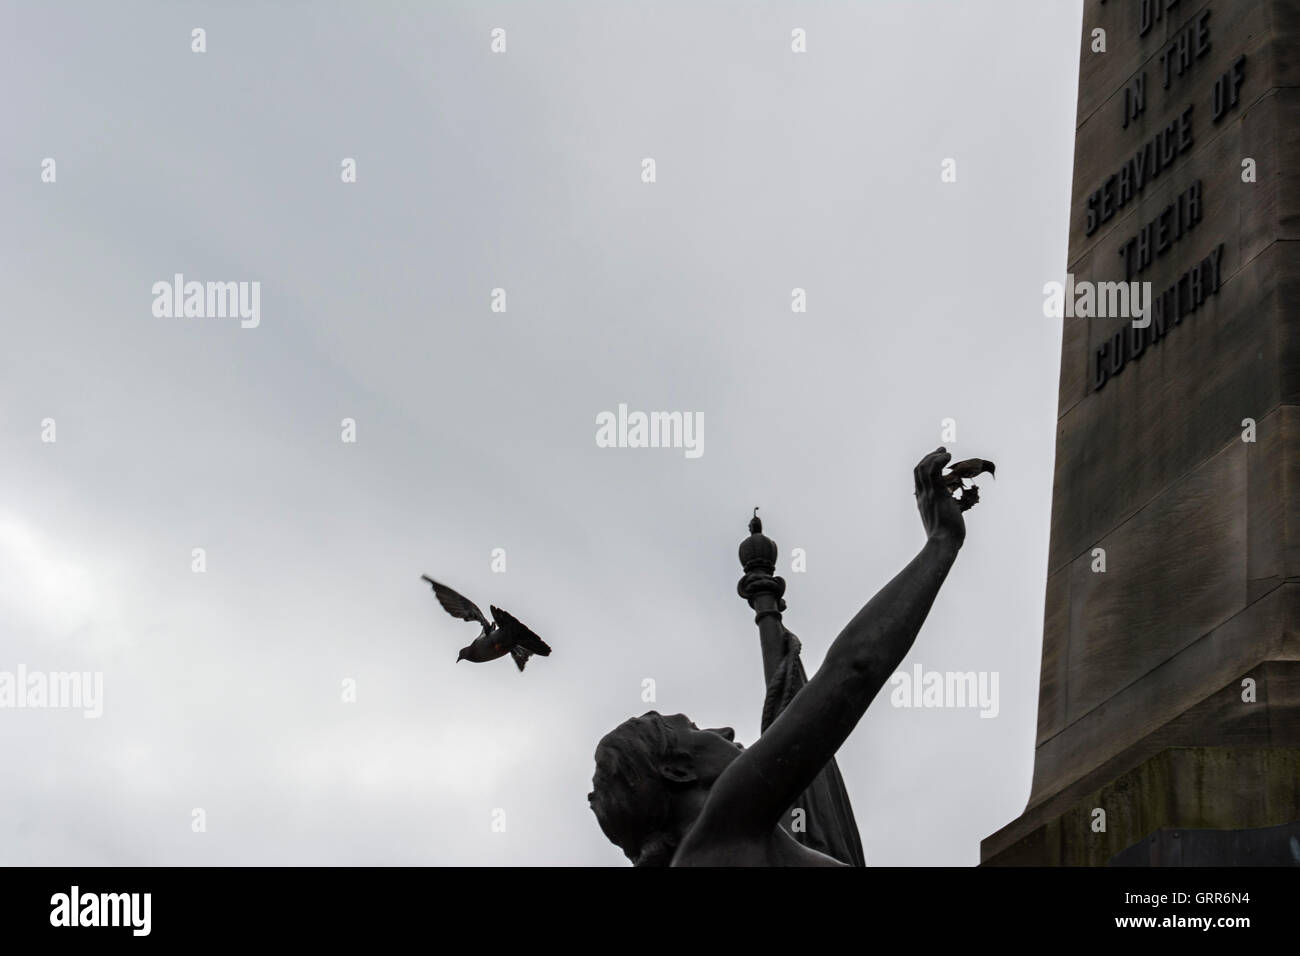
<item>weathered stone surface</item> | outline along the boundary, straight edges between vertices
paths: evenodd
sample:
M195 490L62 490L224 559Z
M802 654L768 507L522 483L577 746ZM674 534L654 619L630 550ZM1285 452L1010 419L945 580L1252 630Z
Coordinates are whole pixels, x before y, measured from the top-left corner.
M1264 662L1236 676L1210 698L1178 712L1172 720L1123 747L1119 753L1029 807L1023 815L982 841L982 859L985 865L1104 865L1117 853L1161 827L1212 827L1229 829L1274 825L1300 819L1300 792L1292 775L1300 760L1300 661ZM1192 758L1182 771L1149 768L1162 755L1218 750L1244 755L1240 763ZM1241 680L1248 675L1256 681L1257 703L1250 705L1241 701ZM1107 834L1091 831L1094 808L1107 810ZM1300 610L1299 592L1291 602L1293 625ZM1293 633L1291 654L1297 656Z
M1036 739L1040 743L1060 732L1065 726L1068 671L1067 641L1069 633L1069 575L1067 571L1048 577L1039 698L1039 719Z
M1217 866L1300 866L1300 820L1270 827L1219 829L1161 829L1111 858L1109 866L1185 866L1194 867ZM1265 766L1265 773L1277 777L1277 767Z
M1042 842L1054 865L1108 866L1112 858L1156 830L1171 826L1228 830L1284 824L1300 819L1300 748L1199 747L1167 749L1085 797L1079 804L1044 827ZM1097 833L1092 826L1097 808L1105 811L1106 831Z
M1210 49L1180 78L1173 78L1169 90L1161 89L1163 73L1158 60L1162 46L1150 42L1143 47L1151 53L1140 66L1132 66L1110 91L1105 101L1076 128L1075 174L1072 189L1070 232L1070 260L1075 260L1117 227L1118 216L1101 226L1092 236L1085 236L1085 202L1089 193L1101 186L1129 155L1192 106L1193 152L1178 155L1168 169L1160 171L1140 195L1144 200L1152 187L1168 187L1170 182L1186 180L1188 158L1201 152L1219 136L1227 133L1265 92L1275 88L1271 37L1266 31L1268 3L1240 0L1196 5L1197 12L1178 20L1184 27L1208 11ZM1241 54L1247 56L1238 104L1216 123L1211 119L1214 83ZM1146 110L1123 130L1124 86L1145 69L1147 77ZM1111 72L1118 69L1113 49L1105 55L1086 53L1082 60L1080 96L1083 100L1084 69L1094 60L1109 60ZM1123 21L1137 6L1118 3L1116 9ZM1191 11L1194 6L1183 1L1174 12ZM1119 211L1124 214L1130 213L1132 202ZM1240 165L1237 161L1234 174L1239 178Z
M1247 445L1248 475L1248 541L1246 567L1247 600L1253 602L1288 580L1300 579L1300 453L1300 406L1282 405L1258 422L1258 442Z
M1072 723L1127 687L1149 676L1212 628L1228 620L1246 605L1246 445L1236 440L1195 471L1179 480L1175 492L1156 496L1144 508L1098 542L1109 560L1106 573L1092 572L1090 554L1082 554L1070 565L1071 610L1067 723Z
M983 843L986 862L1103 863L1160 827L1247 827L1289 822L1271 817L1296 809L1270 796L1296 784L1285 751L1300 747L1300 428L1300 46L1300 0L1180 0L1145 37L1138 37L1138 5L1085 0L1068 267L1076 283L1125 280L1124 243L1199 182L1200 219L1131 279L1151 282L1157 295L1218 249L1216 290L1161 335L1096 388L1096 349L1130 327L1130 318L1064 318L1054 483L1034 778L1026 813ZM1192 145L1087 235L1088 196L1190 104ZM1179 31L1199 22L1207 24L1209 47L1165 90L1159 56ZM1232 791L1226 767L1234 758L1209 755L1209 747L1254 753L1270 812L1260 813L1251 793ZM1116 800L1136 817L1104 842L1085 837L1091 800ZM1240 62L1243 71L1237 104L1212 121L1215 82ZM1146 71L1146 109L1124 125L1125 88ZM1241 679L1268 676L1270 698L1251 707L1241 701ZM1107 53L1091 53L1091 30L1106 29ZM1092 570L1097 548L1105 550L1106 573ZM1243 181L1243 160L1254 162L1255 182ZM1249 419L1255 441L1242 440Z
M1125 275L1119 247L1193 182L1201 181L1205 207L1204 218L1139 277L1159 292L1222 242L1221 289L1188 318L1189 326L1219 321L1226 312L1239 310L1242 298L1253 298L1253 291L1230 288L1240 275L1249 287L1258 277L1249 267L1262 253L1273 252L1274 281L1295 283L1297 276L1297 251L1286 244L1273 248L1279 240L1291 240L1300 221L1292 179L1280 155L1279 137L1287 136L1294 155L1300 155L1300 142L1283 131L1300 125L1300 89L1267 92L1242 118L1211 143L1194 152L1183 168L1127 208L1103 239L1082 251L1071 245L1069 272L1079 281L1124 281ZM1121 320L1066 318L1063 331L1059 410L1061 419L1094 394L1091 370L1092 349L1127 323ZM1153 347L1134 368L1152 361L1164 347L1184 337L1181 325ZM1241 158L1256 159L1257 182L1241 182ZM1128 369L1102 389L1103 394L1127 374ZM1256 321L1279 321L1276 313Z
M1160 667L1116 692L1036 747L1031 807L1082 778L1108 760L1165 728L1205 698L1209 688L1223 688L1229 681L1250 675L1251 668L1270 661L1282 662L1300 659L1300 584L1289 583L1274 590L1164 662ZM1196 735L1173 737L1168 744L1194 745L1208 741L1202 734L1220 735L1222 727L1196 725ZM1293 733L1300 747L1300 706L1292 713L1278 713L1279 732ZM1230 699L1216 714L1226 727L1243 715ZM1287 720L1298 725L1288 730ZM1261 725L1260 732L1271 729Z

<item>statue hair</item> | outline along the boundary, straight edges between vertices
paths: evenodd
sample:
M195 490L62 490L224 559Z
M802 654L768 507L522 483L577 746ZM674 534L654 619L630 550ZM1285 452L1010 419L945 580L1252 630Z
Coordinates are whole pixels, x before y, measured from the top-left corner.
M684 754L672 729L658 712L650 711L638 718L630 718L601 739L595 753L596 768L589 803L603 832L616 845L620 847L634 866L668 866L675 852L677 838L669 826L673 806L661 770L664 762Z

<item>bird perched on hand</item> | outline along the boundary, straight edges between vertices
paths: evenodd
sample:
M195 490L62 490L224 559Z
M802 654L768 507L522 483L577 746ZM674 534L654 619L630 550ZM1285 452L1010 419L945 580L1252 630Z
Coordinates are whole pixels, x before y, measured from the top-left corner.
M480 635L472 642L460 650L457 661L486 662L510 654L521 673L531 655L550 656L551 647L506 611L490 605L494 623L489 623L475 604L454 590L435 581L426 575L421 578L430 584L440 604L452 616L465 621L478 622L482 628Z
M972 480L985 471L995 478L995 464L991 461L978 458L972 458L952 464L949 473L940 478L951 495L960 490L962 495L958 499L962 506L963 511L973 507L979 500L978 487L973 485L966 486L963 481Z

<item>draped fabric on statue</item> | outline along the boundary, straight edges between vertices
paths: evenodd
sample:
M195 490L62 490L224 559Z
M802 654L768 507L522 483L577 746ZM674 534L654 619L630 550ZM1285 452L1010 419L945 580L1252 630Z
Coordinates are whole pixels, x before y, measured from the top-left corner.
M853 866L866 866L859 833L845 786L836 762L833 757L792 807L805 810L803 831L792 830L792 817L789 813L781 825L803 844ZM800 656L801 644L797 637L787 629L785 635L783 654L768 687L761 720L761 731L765 732L808 680Z

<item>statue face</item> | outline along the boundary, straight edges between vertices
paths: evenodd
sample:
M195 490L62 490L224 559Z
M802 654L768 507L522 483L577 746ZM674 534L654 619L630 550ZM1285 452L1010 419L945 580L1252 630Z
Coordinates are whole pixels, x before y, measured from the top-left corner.
M729 727L709 729L700 729L685 715L678 714L664 718L675 734L681 750L689 755L689 767L672 767L664 768L665 775L679 780L693 779L702 786L711 786L743 749L734 739L734 730Z

